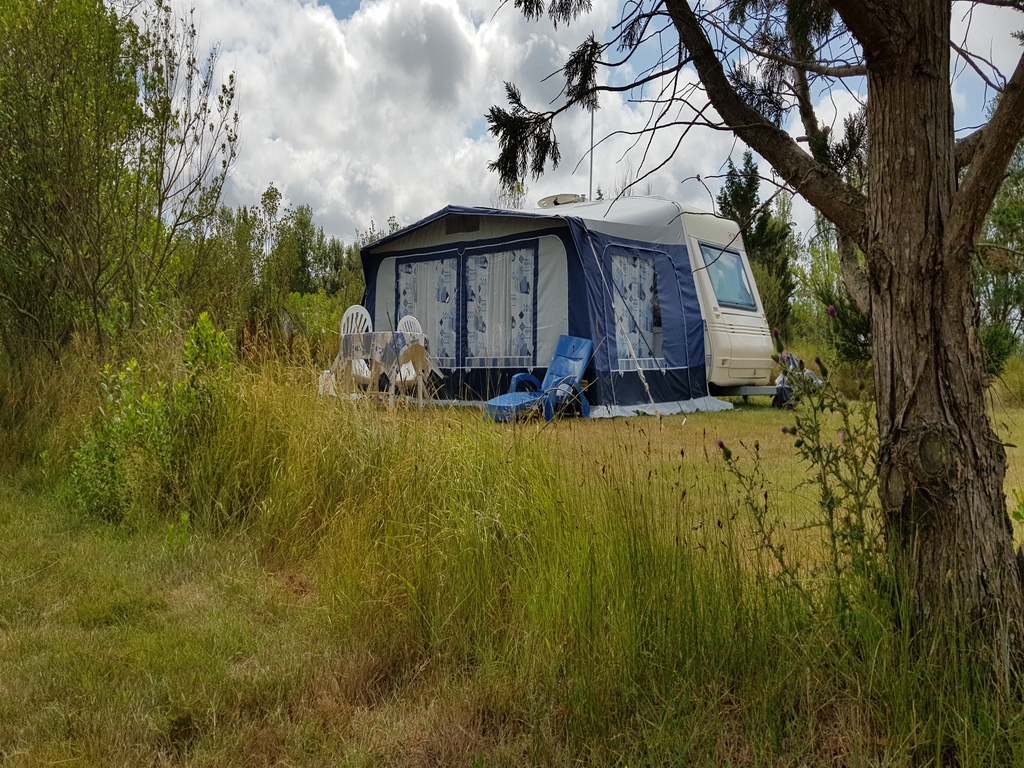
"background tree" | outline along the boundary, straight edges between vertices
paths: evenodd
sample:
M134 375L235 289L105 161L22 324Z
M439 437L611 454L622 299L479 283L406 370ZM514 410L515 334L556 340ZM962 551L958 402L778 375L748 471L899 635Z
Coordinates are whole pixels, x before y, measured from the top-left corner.
M975 287L979 300L982 321L980 335L987 355L986 370L993 375L1000 375L1007 359L1018 347L1024 331L1024 144L1019 144L985 223L983 236L979 245L979 257L975 271Z
M1024 57L1008 80L993 72L988 81L1003 92L986 125L959 141L955 139L951 87L951 50L984 74L992 68L951 40L952 0L724 0L718 3L692 3L685 0L642 0L626 4L614 40L599 43L592 33L565 62L565 102L547 111L531 111L513 85L506 86L510 109L492 108L487 119L501 149L492 167L510 184L560 158L552 121L569 108L596 109L600 92L629 86L599 84L599 71L631 61L649 40L661 52L654 67L644 67L643 83L656 89L646 132L681 131L708 121L708 102L724 125L774 167L777 174L835 225L838 235L863 253L863 271L849 260L857 251L839 244L851 297L871 315L876 403L880 442L877 465L885 528L915 626L936 640L963 635L971 646L984 649L997 672L1024 661L1024 599L1004 496L1005 452L989 421L984 400L984 361L977 335L979 313L972 288L972 274L983 223L1024 129ZM863 125L847 122L843 136L833 137L815 116L810 88L834 88L850 77L867 83ZM516 0L515 6L534 19L547 12L556 23L569 22L590 9L586 0ZM805 135L793 138L782 129L783 118L795 109ZM848 168L866 145L863 184ZM697 96L681 72L692 67L704 90ZM993 4L1024 9L1016 0L988 0ZM615 46L624 53L604 57ZM807 140L809 153L796 141Z
M769 327L787 333L789 324L790 304L795 287L791 261L795 248L789 217L789 198L783 198L780 215L774 215L772 206L760 200L760 176L752 153L748 150L743 153L742 167L738 170L730 157L726 177L717 199L720 214L736 221L740 227L745 247L752 266Z

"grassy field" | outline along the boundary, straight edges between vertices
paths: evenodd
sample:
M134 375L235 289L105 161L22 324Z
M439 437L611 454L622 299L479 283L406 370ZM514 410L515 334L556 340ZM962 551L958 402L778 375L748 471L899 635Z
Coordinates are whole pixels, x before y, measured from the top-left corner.
M1024 765L1024 730L1018 698L978 688L968 669L914 647L888 608L866 597L840 610L816 598L823 539L813 523L817 500L783 426L793 417L755 403L727 413L509 426L484 424L476 411L438 409L389 412L370 404L315 399L314 371L275 366L232 373L215 414L184 454L159 461L137 448L122 455L125 510L115 521L80 511L60 458L8 472L0 487L0 762L12 765L724 765ZM759 441L769 503L783 525L779 533L802 568L802 588L773 577L746 507L716 445L720 439L745 463L743 445ZM1001 395L992 412L1006 443L1024 445L1024 411ZM1022 449L1010 446L1007 490L1024 487ZM69 442L66 426L49 439L55 447Z

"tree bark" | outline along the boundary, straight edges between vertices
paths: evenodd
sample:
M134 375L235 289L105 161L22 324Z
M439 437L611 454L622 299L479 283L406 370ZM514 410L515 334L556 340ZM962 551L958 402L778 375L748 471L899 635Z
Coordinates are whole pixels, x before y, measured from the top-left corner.
M899 574L911 590L917 627L932 632L981 632L994 663L1022 660L1024 604L1004 496L1005 452L986 415L983 356L976 336L977 310L971 285L971 258L945 238L956 187L956 154L949 84L949 2L920 2L903 4L903 21L907 26L896 45L865 49L869 67L867 113L869 142L868 171L869 196L867 258L871 298L874 363L880 444L878 467L886 530Z

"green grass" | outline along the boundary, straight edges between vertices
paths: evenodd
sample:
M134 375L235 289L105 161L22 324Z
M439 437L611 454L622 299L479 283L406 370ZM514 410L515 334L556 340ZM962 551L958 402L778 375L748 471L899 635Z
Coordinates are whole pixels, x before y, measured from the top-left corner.
M53 457L48 475L21 465L0 486L0 761L6 764L387 765L1024 765L1020 702L977 686L968 667L949 666L915 648L892 623L892 609L864 600L846 615L831 614L760 570L754 532L714 443L760 443L771 501L785 523L787 542L807 566L822 556L819 534L805 528L816 504L783 426L792 419L760 404L718 414L506 426L483 423L476 411L383 409L370 403L316 400L314 371L273 365L233 371L202 435L172 466L132 458L133 505L119 525L82 515L55 488L67 463ZM1024 440L1024 411L1003 404L993 410L1008 443ZM1019 449L1010 448L1009 488L1021 486ZM40 433L24 444L59 445ZM67 426L48 433L66 441Z

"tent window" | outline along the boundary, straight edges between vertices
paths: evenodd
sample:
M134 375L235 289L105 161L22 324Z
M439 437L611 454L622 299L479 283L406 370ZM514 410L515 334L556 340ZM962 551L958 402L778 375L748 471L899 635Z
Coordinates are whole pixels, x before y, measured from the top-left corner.
M442 367L454 367L457 349L458 291L458 270L456 257L437 260L399 263L397 268L398 316L392 320L396 325L400 317L411 314L419 320L429 340L431 353Z
M706 268L716 297L720 305L728 307L754 311L757 307L746 272L742 258L739 253L712 246L701 244L700 246Z
M657 276L653 258L634 255L613 255L611 256L613 281L613 308L616 324L616 349L619 370L634 370L638 368L659 368L664 366L662 343L662 321Z
M495 252L469 254L466 258L466 367L533 367L535 363L535 332L536 248L530 247Z

